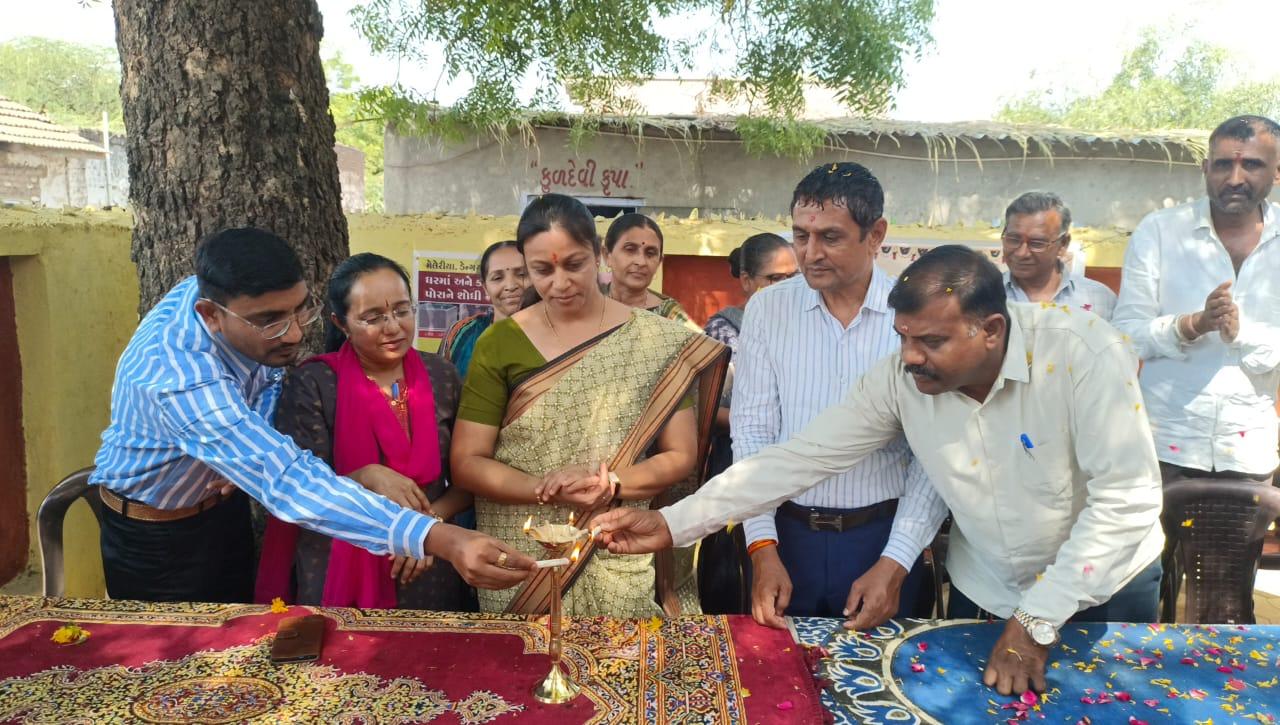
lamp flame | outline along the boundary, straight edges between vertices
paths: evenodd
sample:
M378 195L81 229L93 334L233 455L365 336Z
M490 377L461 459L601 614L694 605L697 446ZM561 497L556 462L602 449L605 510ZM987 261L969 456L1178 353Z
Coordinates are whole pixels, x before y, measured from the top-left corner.
M532 525L532 516L531 514L523 525L522 530L526 533L531 529Z
M574 548L571 554L570 558L572 562L576 563L579 559L581 552L581 544L577 544Z
M575 519L575 514L573 511L569 511L569 518L568 522L570 526L573 526Z

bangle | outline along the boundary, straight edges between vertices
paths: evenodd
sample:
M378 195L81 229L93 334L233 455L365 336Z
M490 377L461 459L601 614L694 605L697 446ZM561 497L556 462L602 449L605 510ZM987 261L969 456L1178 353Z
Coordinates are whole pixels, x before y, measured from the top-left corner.
M754 554L757 551L772 546L776 546L778 542L773 539L762 539L754 542L747 547L747 552L749 556Z
M1183 322L1187 315L1177 315L1174 320L1175 336L1180 343L1188 343L1190 340L1183 331Z

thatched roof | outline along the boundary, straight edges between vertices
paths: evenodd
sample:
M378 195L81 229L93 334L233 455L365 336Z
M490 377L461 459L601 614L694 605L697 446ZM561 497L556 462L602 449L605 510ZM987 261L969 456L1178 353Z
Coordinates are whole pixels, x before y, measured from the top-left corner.
M846 148L851 137L866 137L878 142L883 139L898 143L909 137L918 137L926 143L931 159L954 157L958 149L967 148L980 158L976 142L987 140L1003 145L1008 144L1020 154L1050 157L1059 156L1063 150L1109 147L1129 157L1145 146L1172 160L1179 156L1198 162L1205 157L1209 132L1200 130L1132 131L1117 130L1089 131L1053 126L1040 126L982 121L930 123L849 117L801 122L825 129L831 147ZM593 116L587 119L602 131L637 136L651 136L693 139L719 135L732 138L737 136L737 126L745 117L674 115L652 116ZM527 128L567 128L586 117L565 113L538 113L527 116Z

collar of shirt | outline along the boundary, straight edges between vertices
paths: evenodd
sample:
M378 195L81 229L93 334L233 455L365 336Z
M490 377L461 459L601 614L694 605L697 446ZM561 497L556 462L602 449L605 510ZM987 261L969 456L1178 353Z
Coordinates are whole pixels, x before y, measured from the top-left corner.
M1197 200L1192 206L1194 228L1198 230L1207 229L1209 237L1216 241L1220 240L1212 221L1211 206L1209 198L1205 196ZM1280 221L1277 217L1277 208L1280 206L1265 199L1262 204L1262 213L1263 227L1259 243L1259 247L1280 235Z
M1060 259L1057 263L1060 281L1052 299L1057 300L1063 295L1064 291L1074 293L1076 284L1075 280L1065 268L1063 263ZM1024 290L1012 277L1010 271L1006 268L1004 275L1006 294L1015 301L1027 302L1031 300Z
M861 309L866 309L883 314L887 314L891 311L888 304L888 296L894 285L894 281L877 266L873 264L871 277L863 304ZM802 310L808 311L819 308L830 315L819 291L806 284L803 300Z

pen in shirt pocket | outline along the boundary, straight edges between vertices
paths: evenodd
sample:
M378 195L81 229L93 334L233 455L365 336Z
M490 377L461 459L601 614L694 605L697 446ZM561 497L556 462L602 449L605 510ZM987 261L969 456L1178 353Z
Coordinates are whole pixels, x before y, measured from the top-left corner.
M1035 456L1032 450L1036 447L1027 433L1022 433L1020 436L1020 443L1024 451L1034 462Z

